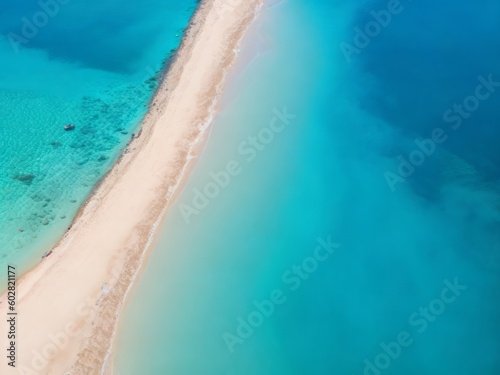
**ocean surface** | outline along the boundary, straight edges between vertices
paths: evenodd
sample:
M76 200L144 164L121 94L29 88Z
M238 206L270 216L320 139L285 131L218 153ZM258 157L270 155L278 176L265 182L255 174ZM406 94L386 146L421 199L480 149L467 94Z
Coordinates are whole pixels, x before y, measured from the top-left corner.
M166 217L161 234L128 301L119 327L114 374L183 375L333 375L498 375L500 371L500 272L499 199L500 155L498 149L500 114L500 3L492 0L469 2L419 0L413 1L286 0L270 3L245 39L205 150L183 192Z
M144 114L161 74L162 68L179 44L186 26L197 5L197 0L158 0L136 1L97 0L83 1L79 0L61 1L49 0L37 2L7 2L0 7L0 206L2 214L0 221L0 278L5 276L7 263L18 265L22 271L35 263L62 235L98 180L106 173L129 141ZM65 124L75 124L74 131L64 131Z

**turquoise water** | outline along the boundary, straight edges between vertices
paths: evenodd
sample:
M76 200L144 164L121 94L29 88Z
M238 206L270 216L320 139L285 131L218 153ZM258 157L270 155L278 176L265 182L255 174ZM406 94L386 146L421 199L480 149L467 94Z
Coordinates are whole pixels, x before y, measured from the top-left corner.
M387 2L318 1L290 0L264 9L260 26L248 36L209 141L182 195L166 217L161 236L125 309L119 329L115 373L123 375L268 374L463 375L500 373L499 273L500 269L498 185L498 93L480 89L480 106L472 98L481 76L499 81L499 2L483 1L473 4L452 2L402 1L385 27L372 30L369 43L346 59L340 43L354 44L355 27L365 28L376 12L389 8ZM296 116L278 132L266 131L278 108ZM466 101L469 109L460 122L442 117L454 104ZM259 134L262 141L253 147L247 137ZM427 140L436 129L434 145ZM401 158L419 165L410 167ZM232 175L218 172L229 169Z
M0 277L6 273L5 263L14 263L24 270L39 259L40 255L58 240L95 184L109 168L130 139L145 112L160 75L162 65L179 43L183 32L197 4L196 0L168 1L73 1L22 2L5 5L0 13L0 192L0 205L2 213L0 240ZM76 124L75 130L66 132L63 128L68 123Z

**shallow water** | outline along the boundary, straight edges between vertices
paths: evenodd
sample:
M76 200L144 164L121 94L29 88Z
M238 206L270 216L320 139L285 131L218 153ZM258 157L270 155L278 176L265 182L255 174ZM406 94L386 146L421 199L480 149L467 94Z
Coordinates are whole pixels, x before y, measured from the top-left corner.
M72 1L67 2L13 3L4 6L0 16L0 136L0 205L2 213L0 239L0 276L5 275L6 263L15 264L25 270L59 239L96 183L110 167L129 140L147 109L147 105L157 84L163 62L170 56L179 43L183 32L197 4L196 0L168 1ZM65 131L63 126L70 123L75 124L75 131Z
M498 194L498 109L499 92L494 92L455 130L442 118L447 109L473 95L480 76L500 78L498 67L499 3L485 0L473 5L451 2L402 2L385 27L347 61L340 43L353 44L356 26L363 29L371 19L370 11L387 10L387 2L316 1L290 0L263 10L260 26L247 36L239 64L231 78L209 141L181 197L167 215L161 236L127 305L119 329L115 368L116 374L344 374L441 375L498 374L500 370L499 278L500 264ZM296 116L280 132L269 132L270 122L283 109ZM339 244L328 257L317 250L318 238ZM421 142L439 127L448 138L440 143ZM400 156L419 165L404 168L399 176ZM260 135L262 140L257 147L246 137ZM418 153L417 142L427 153ZM221 170L233 171L230 179Z

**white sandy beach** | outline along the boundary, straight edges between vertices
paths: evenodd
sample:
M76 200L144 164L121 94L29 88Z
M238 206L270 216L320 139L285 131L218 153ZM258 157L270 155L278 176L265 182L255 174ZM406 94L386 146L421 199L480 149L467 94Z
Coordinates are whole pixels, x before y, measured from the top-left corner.
M122 157L94 192L52 254L18 281L17 306L16 368L8 367L5 355L0 364L0 374L112 374L108 359L120 310L129 289L139 271L158 223L164 215L175 194L183 185L192 155L196 156L196 144L203 141L203 127L211 118L214 105L227 71L235 56L234 50L263 0L205 0L195 15L175 61L152 102L151 109L142 124L140 135L133 139ZM6 321L7 312L6 295L1 296L0 312L3 321L1 330L2 340L6 342Z

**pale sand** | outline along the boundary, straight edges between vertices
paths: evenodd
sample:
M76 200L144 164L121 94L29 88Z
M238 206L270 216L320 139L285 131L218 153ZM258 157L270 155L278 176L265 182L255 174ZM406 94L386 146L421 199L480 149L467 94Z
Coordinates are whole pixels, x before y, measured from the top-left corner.
M52 254L18 281L17 300L17 365L15 369L7 366L4 348L0 361L0 374L111 374L110 366L106 365L113 339L120 310L128 291L138 272L157 225L185 179L186 171L191 164L192 156L203 137L203 129L210 121L215 102L229 66L234 59L236 47L263 0L205 0L195 15L176 58L154 99L149 113L143 121L141 134L131 142L126 152L94 192ZM1 342L6 343L5 318L7 313L6 296L2 295L0 309L2 319Z

